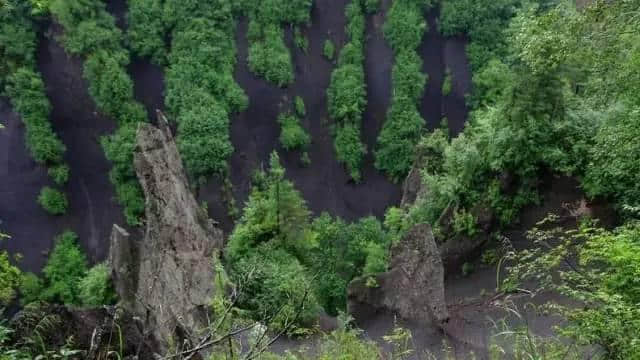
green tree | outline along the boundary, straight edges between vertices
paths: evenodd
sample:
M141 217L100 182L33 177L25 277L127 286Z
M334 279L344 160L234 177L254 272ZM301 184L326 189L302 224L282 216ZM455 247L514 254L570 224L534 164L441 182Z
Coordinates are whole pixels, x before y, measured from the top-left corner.
M45 266L42 271L45 285L41 295L41 299L46 301L72 305L79 305L81 302L79 284L81 280L87 273L87 258L77 244L77 235L70 231L66 231L56 238L54 247Z
M38 197L38 203L49 213L53 215L63 215L67 212L68 206L68 202L65 194L57 190L47 186L42 188L40 193Z
M85 306L97 306L113 304L116 299L116 294L112 287L109 267L104 262L91 267L83 278L79 280L78 286L79 292L78 296L81 304Z
M241 257L250 253L252 249L263 243L272 241L277 243L280 247L297 256L304 258L306 250L310 247L308 229L310 213L301 195L294 187L292 183L284 178L285 171L280 162L277 153L273 152L270 158L270 169L266 172L257 173L250 195L242 216L230 237L228 247L228 254L231 259Z

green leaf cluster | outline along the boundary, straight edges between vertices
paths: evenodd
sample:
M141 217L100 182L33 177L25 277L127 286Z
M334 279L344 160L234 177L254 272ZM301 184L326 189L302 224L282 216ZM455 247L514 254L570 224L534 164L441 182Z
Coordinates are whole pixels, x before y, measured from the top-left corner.
M22 276L20 287L21 299L23 304L39 301L69 305L96 306L113 304L116 300L114 291L111 285L109 269L105 264L99 264L89 269L86 256L77 243L78 235L68 230L55 238L55 245L43 270L42 271L42 279L31 273L27 273Z
M317 315L321 307L330 314L335 315L346 308L346 286L354 277L386 271L391 236L377 219L369 217L352 224L330 217L326 213L312 221L310 213L303 199L292 183L284 178L284 170L280 164L277 155L272 153L270 170L256 175L251 193L242 217L230 237L226 253L226 258L233 280L238 284L246 284L247 278L258 277L250 281L241 307L249 309L253 318L262 319L265 314L284 305L290 306L286 299L299 299L305 290L309 290L310 312L305 314L307 321ZM310 325L305 321L300 321L299 326Z
M352 179L357 182L361 180L361 171L362 161L366 153L366 148L361 139L362 117L367 104L364 68L364 51L365 15L362 2L358 0L348 4L345 11L347 20L347 26L346 31L349 36L349 41L340 52L337 68L333 71L327 92L329 115L335 121L334 130L335 134L334 145L338 161L345 165ZM325 45L325 56L331 59L335 50L332 43L328 39Z
M375 165L378 169L386 172L392 179L399 181L407 175L414 161L414 149L420 139L425 122L418 110L419 101L423 94L427 79L426 75L422 73L422 60L416 52L428 27L424 15L425 11L431 7L431 1L425 0L398 0L393 3L384 26L385 37L393 49L395 56L395 63L392 71L393 95L387 118L379 135L377 145Z
M291 84L294 80L293 66L290 53L284 41L284 33L281 24L302 25L310 22L311 0L243 0L236 6L250 18L247 36L250 43L248 58L248 65L252 72L281 87Z
M226 176L228 166L227 161L233 151L229 133L229 115L243 110L248 106L248 99L233 77L236 60L236 50L234 40L234 24L231 2L227 0L219 0L212 2L198 2L166 1L164 5L165 24L173 29L171 36L172 40L166 75L166 84L167 88L165 101L172 117L178 124L177 143L189 175L200 184L214 175Z

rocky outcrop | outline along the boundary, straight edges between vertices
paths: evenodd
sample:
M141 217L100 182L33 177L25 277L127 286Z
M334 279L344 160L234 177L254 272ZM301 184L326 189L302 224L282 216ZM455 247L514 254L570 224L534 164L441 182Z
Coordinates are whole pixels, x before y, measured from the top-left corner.
M116 288L124 304L145 321L145 326L159 342L161 351L170 342L186 340L196 342L201 331L206 325L207 314L214 292L214 267L218 251L223 245L223 235L201 209L191 191L177 148L165 119L160 113L159 128L146 124L141 125L137 133L137 146L134 156L135 168L145 194L146 228L141 242L132 241L121 229L114 227L110 256Z
M42 341L48 349L58 349L66 345L69 339L73 339L73 349L81 349L83 353L73 359L97 360L111 358L115 349L124 359L153 360L153 350L157 346L144 333L142 326L132 314L121 308L108 306L92 309L73 308L59 305L42 305L35 303L27 306L15 315L11 320L9 326L15 331L11 335L10 343L24 344L31 341L38 342Z
M355 279L348 287L348 310L356 319L366 317L371 310L387 310L395 312L401 317L419 320L425 322L445 323L449 317L446 304L444 290L444 271L441 257L430 226L426 224L416 226L396 244L392 248L390 271L373 276Z

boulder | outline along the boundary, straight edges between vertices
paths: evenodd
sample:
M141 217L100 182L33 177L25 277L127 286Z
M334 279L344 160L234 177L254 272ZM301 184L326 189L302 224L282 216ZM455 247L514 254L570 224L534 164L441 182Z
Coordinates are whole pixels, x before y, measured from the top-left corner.
M198 204L190 189L180 156L166 119L159 113L159 128L148 124L142 124L137 131L137 145L134 155L135 169L145 195L145 229L142 241L132 241L119 227L114 227L110 255L115 286L124 305L144 320L145 326L159 343L161 353L171 343L186 342L197 343L202 331L207 325L207 315L215 290L214 286L215 264L218 260L218 252L223 248L223 235L221 230L217 229Z
M414 227L396 244L392 247L390 269L386 272L372 276L357 278L350 283L348 289L348 310L356 319L368 316L371 311L382 310L391 311L404 318L419 320L423 322L434 322L439 325L446 323L449 317L445 300L444 285L444 271L441 257L430 226L425 223Z

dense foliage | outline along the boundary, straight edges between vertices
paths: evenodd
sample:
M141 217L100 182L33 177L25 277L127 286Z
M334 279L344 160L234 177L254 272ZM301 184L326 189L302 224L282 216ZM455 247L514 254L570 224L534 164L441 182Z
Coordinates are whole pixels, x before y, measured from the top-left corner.
M78 0L52 0L49 9L55 20L63 26L64 33L60 40L68 53L84 57L84 76L89 84L89 92L101 112L117 121L119 127L114 134L103 138L102 143L106 155L113 165L110 178L115 187L118 201L123 205L127 221L131 225L138 225L143 212L143 199L142 192L133 168L133 145L135 141L136 123L148 120L146 110L133 99L133 84L126 68L130 61L128 52L123 46L123 35L116 25L113 17L106 11L104 2L97 0L84 1Z
M290 85L294 79L293 66L290 53L284 40L284 30L280 27L284 24L299 25L307 24L310 20L311 0L241 0L234 6L249 17L247 36L249 43L248 63L251 71L271 82L280 86Z
M227 173L227 161L233 151L229 133L229 118L232 113L244 110L249 102L243 91L233 79L233 73L236 60L236 52L234 40L234 23L232 15L232 2L227 0L218 0L211 2L196 2L168 1L164 3L165 26L174 30L170 33L172 39L166 76L166 104L171 116L178 124L177 143L190 176L199 183L216 174L223 176Z
M0 251L0 306L5 306L9 305L16 295L16 288L20 285L21 272L11 261L11 259L7 251ZM11 237L3 233L0 227L0 241L7 241ZM1 124L0 129L2 129Z
M42 279L31 273L23 274L20 284L21 303L26 304L36 301L40 301L70 305L97 306L112 304L115 300L115 293L111 286L110 274L107 265L99 264L89 270L86 256L77 243L78 238L76 234L71 231L67 231L55 238L55 245L42 272Z
M420 138L425 122L417 109L426 84L427 76L421 72L422 60L417 53L421 40L428 27L423 13L432 5L430 0L396 0L393 4L388 14L384 29L385 37L394 51L395 61L392 74L393 94L391 105L385 122L378 138L375 164L378 169L386 172L393 179L397 181L402 180L407 174L413 164L414 156L414 149Z
M52 215L63 215L67 212L68 206L68 201L65 194L57 190L47 186L42 188L40 193L37 199L38 203L42 206L42 208Z
M239 304L243 308L250 310L252 316L260 321L284 305L289 316L307 291L307 305L299 321L298 326L308 326L321 307L329 313L335 315L346 308L346 286L354 277L386 270L387 258L387 249L390 245L391 238L377 219L371 217L352 224L324 215L312 221L304 200L290 181L284 179L284 170L280 164L277 155L272 153L269 172L259 172L254 180L253 188L242 217L230 237L226 259L231 270L232 280L247 290Z
M352 179L358 183L361 179L360 167L366 152L366 148L361 139L362 117L367 103L364 67L365 25L365 19L364 6L360 0L354 0L346 8L347 27L346 31L349 37L349 41L340 52L337 67L332 74L330 83L327 93L329 112L330 117L335 121L334 130L335 134L334 145L336 152L337 160L345 165ZM328 41L325 45L325 55L329 58L333 57L332 43Z
M141 57L149 57L155 64L162 65L166 63L167 48L166 39L168 30L165 25L164 16L164 0L128 0L127 25L127 37L128 43L133 53Z
M296 114L286 113L279 114L278 121L281 127L280 138L280 143L284 149L289 150L301 149L304 150L311 142L310 136L302 126L298 117L299 110ZM301 110L304 110L304 102L302 106Z

